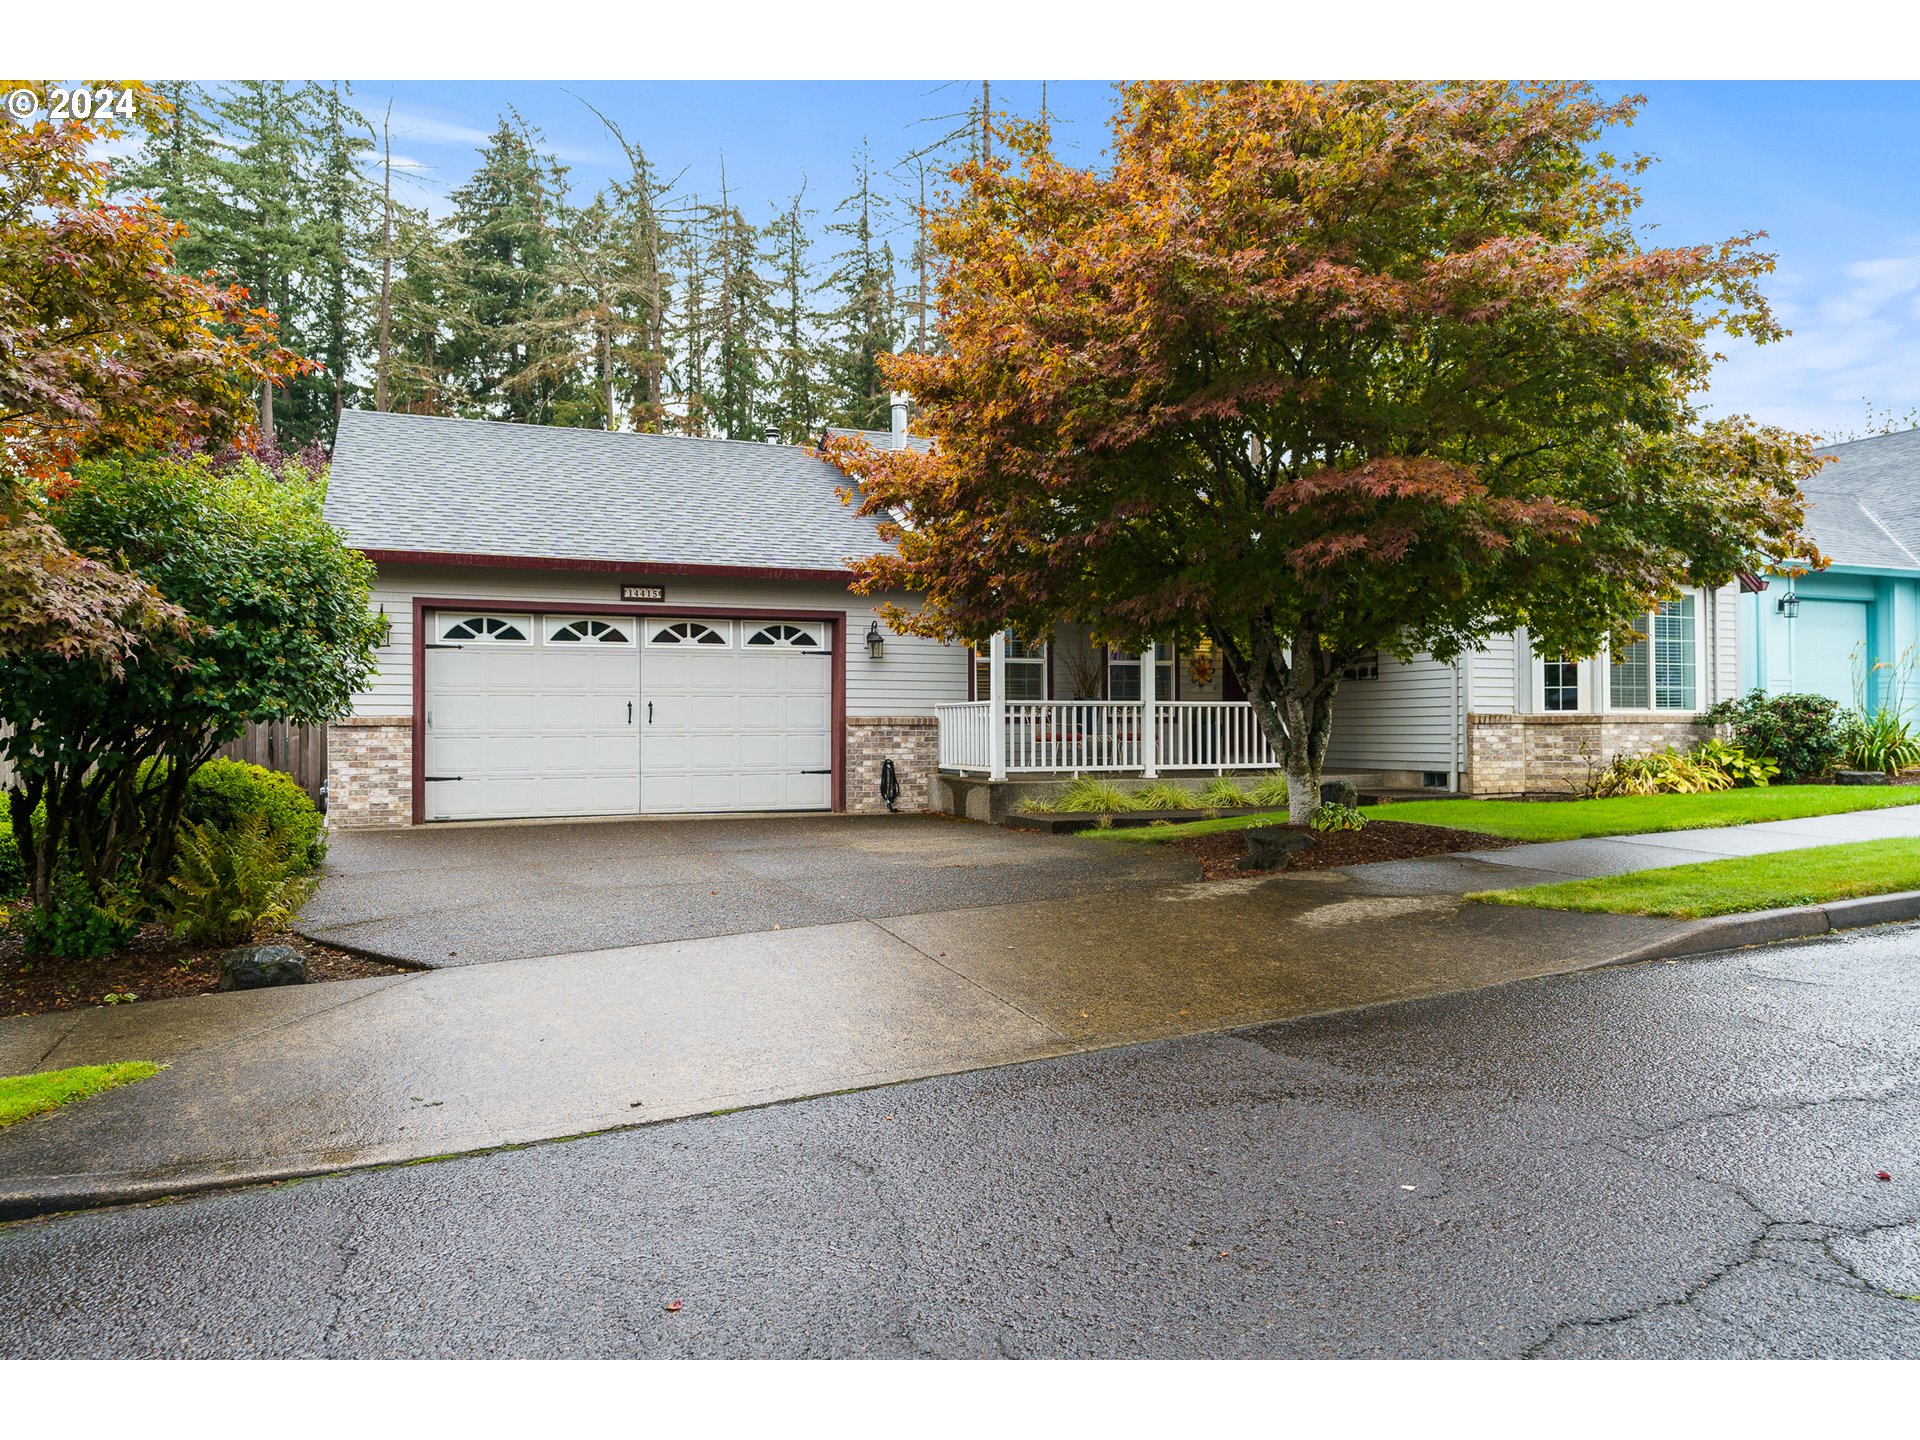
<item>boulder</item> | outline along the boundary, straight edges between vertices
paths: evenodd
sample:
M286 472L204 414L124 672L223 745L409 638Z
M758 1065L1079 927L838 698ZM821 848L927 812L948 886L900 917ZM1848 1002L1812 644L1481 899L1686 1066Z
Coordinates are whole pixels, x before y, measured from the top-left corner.
M1835 783L1839 785L1869 786L1891 784L1890 778L1882 772L1872 771L1840 770L1835 774Z
M1332 803L1352 808L1359 806L1359 794L1356 783L1345 778L1323 782L1320 788L1320 799L1322 803Z
M307 960L300 951L285 945L248 944L232 948L220 953L218 991L245 990L308 983Z
M1245 870L1282 868L1290 855L1313 847L1316 842L1313 833L1280 826L1251 827L1244 831L1248 853L1237 861L1237 868Z

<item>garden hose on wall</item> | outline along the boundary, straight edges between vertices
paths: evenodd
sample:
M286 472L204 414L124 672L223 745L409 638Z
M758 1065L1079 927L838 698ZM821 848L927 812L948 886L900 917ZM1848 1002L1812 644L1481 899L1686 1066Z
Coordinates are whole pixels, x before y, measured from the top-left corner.
M879 786L881 796L886 803L889 812L896 812L897 808L895 803L899 794L899 783L893 761L889 758L884 760L881 770Z

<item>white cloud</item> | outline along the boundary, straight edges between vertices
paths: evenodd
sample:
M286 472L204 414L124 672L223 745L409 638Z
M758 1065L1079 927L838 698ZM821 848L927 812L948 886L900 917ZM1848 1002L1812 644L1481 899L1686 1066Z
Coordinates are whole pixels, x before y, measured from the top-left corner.
M1800 270L1791 276L1775 276L1779 315L1793 332L1786 340L1763 348L1745 344L1728 347L1729 357L1716 372L1708 408L1720 413L1745 412L1760 420L1831 436L1861 428L1867 407L1900 415L1920 404L1920 244L1910 252L1853 260L1826 272Z

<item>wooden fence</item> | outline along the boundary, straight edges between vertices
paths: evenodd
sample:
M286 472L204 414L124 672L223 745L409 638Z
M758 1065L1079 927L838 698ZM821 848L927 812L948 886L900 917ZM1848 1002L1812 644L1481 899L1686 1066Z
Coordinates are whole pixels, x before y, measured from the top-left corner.
M283 721L250 726L239 739L220 749L216 754L290 774L317 803L326 774L327 752L325 725L294 725ZM0 758L0 790L4 790L11 781L11 767Z
M298 725L285 722L269 722L250 726L240 738L221 748L218 755L261 766L290 775L317 801L326 775L327 756L326 727L322 725Z

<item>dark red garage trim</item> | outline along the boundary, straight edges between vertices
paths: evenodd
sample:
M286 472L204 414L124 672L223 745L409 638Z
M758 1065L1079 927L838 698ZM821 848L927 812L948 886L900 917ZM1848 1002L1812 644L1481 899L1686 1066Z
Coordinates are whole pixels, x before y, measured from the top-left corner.
M374 562L595 572L640 575L672 575L728 578L824 580L846 584L853 576L847 569L826 569L682 564L649 562L641 560L622 561L380 549L368 549L361 552Z
M642 617L737 618L743 617L809 621L834 626L835 638L831 659L831 809L839 813L846 809L846 665L848 627L846 611L783 607L630 605L529 600L475 599L415 596L412 603L413 705L412 788L412 824L424 824L425 714L425 615L428 611L453 610L542 614L559 613L614 614Z

